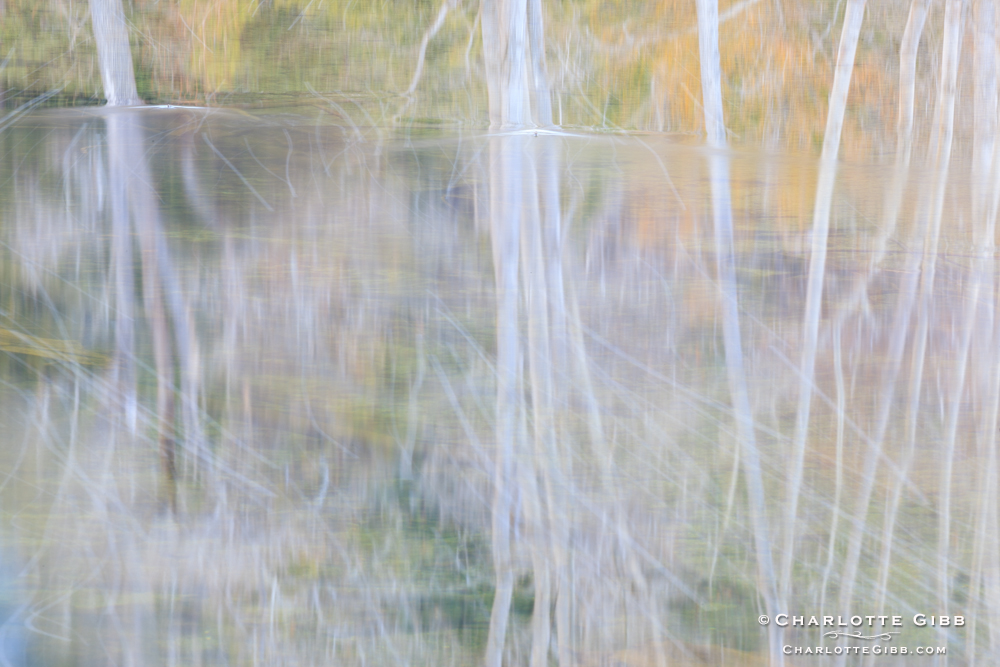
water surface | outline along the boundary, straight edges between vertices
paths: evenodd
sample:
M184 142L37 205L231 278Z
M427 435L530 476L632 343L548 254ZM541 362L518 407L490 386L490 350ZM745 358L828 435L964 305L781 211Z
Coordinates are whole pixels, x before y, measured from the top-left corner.
M0 133L0 518L8 660L17 665L212 664L473 665L483 655L495 589L492 517L498 434L509 433L514 453L508 487L514 584L507 651L511 664L527 664L540 574L550 577L554 655L565 649L578 664L759 664L768 641L756 618L764 613L730 382L735 353L723 344L723 305L736 299L740 348L777 566L789 525L794 550L786 604L794 614L839 613L852 531L863 541L850 606L857 613L965 613L967 626L943 631L908 628L901 645L946 644L955 662L983 655L996 624L996 382L995 263L960 178L953 178L937 240L922 197L935 176L916 171L900 182L889 166L844 164L836 188L801 494L792 524L787 517L817 167L813 159L741 151L726 155L734 220L731 257L713 228L708 152L669 135L534 132L502 135L434 125L387 129L307 106L253 113L225 109L55 110L26 115ZM511 394L497 411L503 363L513 363ZM899 221L886 221L886 202L903 182ZM816 630L794 630L788 643L820 643ZM734 264L735 291L717 278L728 256ZM949 608L941 609L941 576L948 578ZM498 340L513 340L514 358L498 350ZM868 479L870 504L855 506Z

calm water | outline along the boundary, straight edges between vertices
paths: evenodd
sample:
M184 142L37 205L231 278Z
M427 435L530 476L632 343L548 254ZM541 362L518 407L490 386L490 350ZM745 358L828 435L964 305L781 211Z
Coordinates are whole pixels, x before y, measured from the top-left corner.
M813 379L803 376L804 324L817 167L815 160L744 152L725 156L732 212L732 253L713 223L708 151L662 135L550 134L498 135L419 126L399 131L352 123L309 106L256 114L219 109L55 110L25 116L0 133L0 598L7 665L473 665L482 660L495 590L493 509L498 442L507 437L513 457L503 490L515 577L506 650L511 664L528 664L537 604L551 604L551 651L582 665L762 664L767 641L753 504L746 499L753 451L765 500L763 523L787 611L794 614L898 614L906 620L895 646L946 646L953 665L988 656L1000 630L996 468L998 322L992 232L958 169L950 180L938 231L928 198L936 177L916 170L901 180L891 167L842 164L835 192ZM813 387L796 513L788 515L794 485L797 411L803 387ZM860 645L803 627L784 635L788 645ZM965 615L962 628L913 627L915 613ZM791 664L826 664L820 657L792 657ZM742 382L748 413L731 397Z

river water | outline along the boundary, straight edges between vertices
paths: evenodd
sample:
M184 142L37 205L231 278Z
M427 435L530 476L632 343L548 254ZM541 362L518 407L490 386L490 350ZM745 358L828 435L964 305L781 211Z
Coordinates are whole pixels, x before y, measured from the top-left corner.
M834 196L813 378L803 376L804 322L818 166L814 158L738 151L725 156L733 218L731 248L716 235L707 150L677 136L564 131L493 134L431 124L391 130L310 105L261 111L191 108L51 110L23 115L0 131L0 603L6 665L475 665L483 659L496 587L494 502L506 503L514 585L505 647L510 664L528 664L537 604L551 604L551 653L585 665L766 664L759 534L747 494L748 454L755 455L765 500L763 522L785 610L793 614L898 614L906 621L893 646L946 646L954 664L988 654L999 630L997 552L997 276L992 235L959 167L952 173L938 228L928 198L938 176L881 165L842 164ZM812 394L794 516L788 516L796 467L796 417L803 386ZM783 635L788 646L860 645L797 627ZM962 627L915 627L916 613L965 616ZM497 502L497 462L504 437L513 456ZM735 381L747 387L749 416L733 412ZM727 348L724 328L737 325L739 349ZM718 279L728 262L736 282ZM751 419L752 443L738 426Z

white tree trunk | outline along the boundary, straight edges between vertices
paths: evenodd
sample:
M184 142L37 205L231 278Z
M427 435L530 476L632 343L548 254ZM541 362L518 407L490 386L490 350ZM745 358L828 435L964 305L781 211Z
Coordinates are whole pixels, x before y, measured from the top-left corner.
M928 333L932 293L935 276L938 244L952 145L958 69L963 32L966 0L950 0L946 6L942 67L942 80L938 106L939 145L937 152L936 175L931 236L925 256L921 288L921 311L918 323L917 344L921 347L920 371L923 365L923 354ZM943 615L948 613L950 598L951 483L955 446L955 429L958 416L956 411L949 419L940 470L938 525L938 603ZM964 385L966 355L962 354L956 369L955 381ZM958 406L954 404L960 397L953 397L953 410L957 411ZM939 630L938 637L944 641L945 634ZM967 351L968 342L963 340L962 346ZM975 304L970 304L974 313Z
M717 0L698 0L697 5L699 42L700 70L707 139L708 145L713 148L725 148L727 143L724 122L721 91L721 66L719 50L719 20Z
M721 90L721 68L719 50L719 21L717 0L698 0L699 52L707 141L713 152L709 159L718 278L722 294L722 315L727 374L739 440L740 457L746 482L750 515L755 544L758 574L766 611L770 617L778 612L777 589L772 556L760 459L755 437L755 429L743 361L735 267L733 230L728 161ZM768 627L771 665L783 665L781 649L781 628L773 624Z
M977 0L975 7L975 54L974 59L975 89L973 160L974 209L977 223L985 211L985 192L990 172L991 161L994 154L994 144L997 125L997 103L996 34L995 25L996 15L995 0Z
M914 106L915 72L918 49L928 11L928 0L913 0L901 44L900 55L899 113L897 124L897 152L908 165L911 149Z
M997 84L995 41L997 15L993 0L979 0L976 5L976 32L975 51L976 93L973 182L973 219L977 227L977 262L981 262L979 274L982 291L977 300L982 304L975 324L982 329L993 328L993 334L982 337L988 341L977 360L980 386L989 387L987 395L992 397L977 426L978 455L985 464L980 468L975 536L973 546L968 606L970 615L966 644L971 666L975 666L977 625L981 604L986 616L987 633L991 644L991 653L996 655L998 634L1000 630L1000 561L998 553L996 517L997 499L997 422L1000 393L997 383L1000 366L996 338L1000 331L995 315L996 289L992 279L996 271L996 263L991 250L995 237L997 210L1000 203L1000 149L996 142ZM990 174L982 171L985 164L990 165Z
M137 92L129 42L128 29L123 10L121 0L90 0L91 16L97 48L103 87L108 106L124 106L139 105L143 103Z
M903 290L898 303L889 353L888 369L882 381L880 411L863 466L865 476L858 491L853 526L849 537L840 594L840 608L845 611L851 607L863 540L867 525L866 519L879 463L883 457L882 442L887 428L910 320L917 279L920 281L919 313L917 327L912 346L910 405L907 428L907 450L914 446L918 405L929 323L930 297L934 279L938 239L951 151L957 71L962 29L961 20L964 10L964 0L950 0L947 6L942 54L941 82L931 145L931 157L935 170L934 187L923 198L917 209L916 243L910 248L911 256L907 261ZM939 536L949 530L949 520L939 512ZM942 480L951 478L947 452L942 472ZM949 501L945 497L941 502L942 512L950 512ZM939 542L939 558L947 560L947 545L942 549ZM922 269L918 270L916 256L922 248ZM948 586L939 582L939 593ZM948 490L942 489L942 496L948 496Z
M544 27L540 0L483 0L482 29L489 101L490 124L492 128L516 129L525 127L533 120L538 126L552 125L551 102L545 63ZM534 115L531 109L532 96L535 103Z
M829 104L814 212L810 266L803 329L803 348L801 360L800 391L793 445L791 468L786 491L785 521L782 555L780 600L786 601L790 593L791 576L795 547L795 526L809 423L818 333L822 299L832 194L836 178L838 153L848 93L865 6L865 0L849 0L846 10Z
M550 91L548 84L544 37L544 26L541 0L528 0L528 13L527 17L531 51L533 93L535 105L535 113L534 118L537 125L544 127L553 125Z
M892 185L888 194L883 219L883 227L875 242L870 275L859 277L856 289L852 291L851 303L860 302L854 295L864 295L869 281L884 257L887 242L896 227L899 210L908 178L912 152L912 139L916 62L919 44L928 13L928 0L912 0L909 14L900 49L899 111L897 123L897 151ZM881 550L875 593L875 608L881 608L885 600L893 550L893 536L903 489L914 454L910 432L915 425L911 421L907 426L906 445L900 459L899 470L892 483L883 526ZM836 538L835 532L831 531L830 543L832 548ZM833 512L840 513L839 503Z
M497 421L492 534L496 589L490 621L485 660L486 667L501 667L514 581L510 524L514 518L513 487L515 479L532 479L523 483L533 552L536 596L533 629L532 666L546 665L551 628L550 609L553 585L566 582L561 565L565 547L560 530L549 536L554 515L553 479L559 484L555 426L552 419L551 390L552 380L548 301L539 202L544 206L546 219L558 220L558 177L546 167L544 193L539 193L537 179L526 179L528 143L524 135L491 138L490 211L497 291ZM489 101L490 126L494 129L522 129L530 123L532 90L536 106L535 123L551 126L551 108L544 57L544 34L540 0L482 0L482 29ZM528 457L526 448L515 446L520 439L514 426L525 408L518 387L518 370L521 364L518 279L522 233L529 308L529 342L527 351L534 404L535 454ZM561 598L560 646L561 652L569 644L568 610ZM531 215L526 228L525 210L530 205ZM524 452L516 467L514 459L517 451ZM552 563L556 564L556 582L552 577ZM534 84L529 90L529 73ZM556 302L562 305L561 291ZM538 274L529 270L537 265Z
M915 70L919 44L926 22L929 0L912 0L908 19L902 39L900 51L900 76L898 100L897 140L895 168L892 184L886 194L886 202L883 212L881 229L873 244L870 266L878 267L885 255L887 243L894 232L897 224L899 211L908 179L911 160L915 83ZM858 276L855 280L849 297L841 302L833 319L833 329L837 328L864 303L867 293L868 285L876 274L872 271Z

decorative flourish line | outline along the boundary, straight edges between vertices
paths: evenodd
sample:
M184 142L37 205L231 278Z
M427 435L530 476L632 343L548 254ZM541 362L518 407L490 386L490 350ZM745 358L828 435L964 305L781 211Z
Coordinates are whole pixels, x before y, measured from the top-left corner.
M825 633L823 636L835 639L841 636L858 639L869 640L881 639L884 641L891 641L894 634L900 634L899 631L886 632L871 636L863 636L859 630L854 634L847 632L830 631Z

